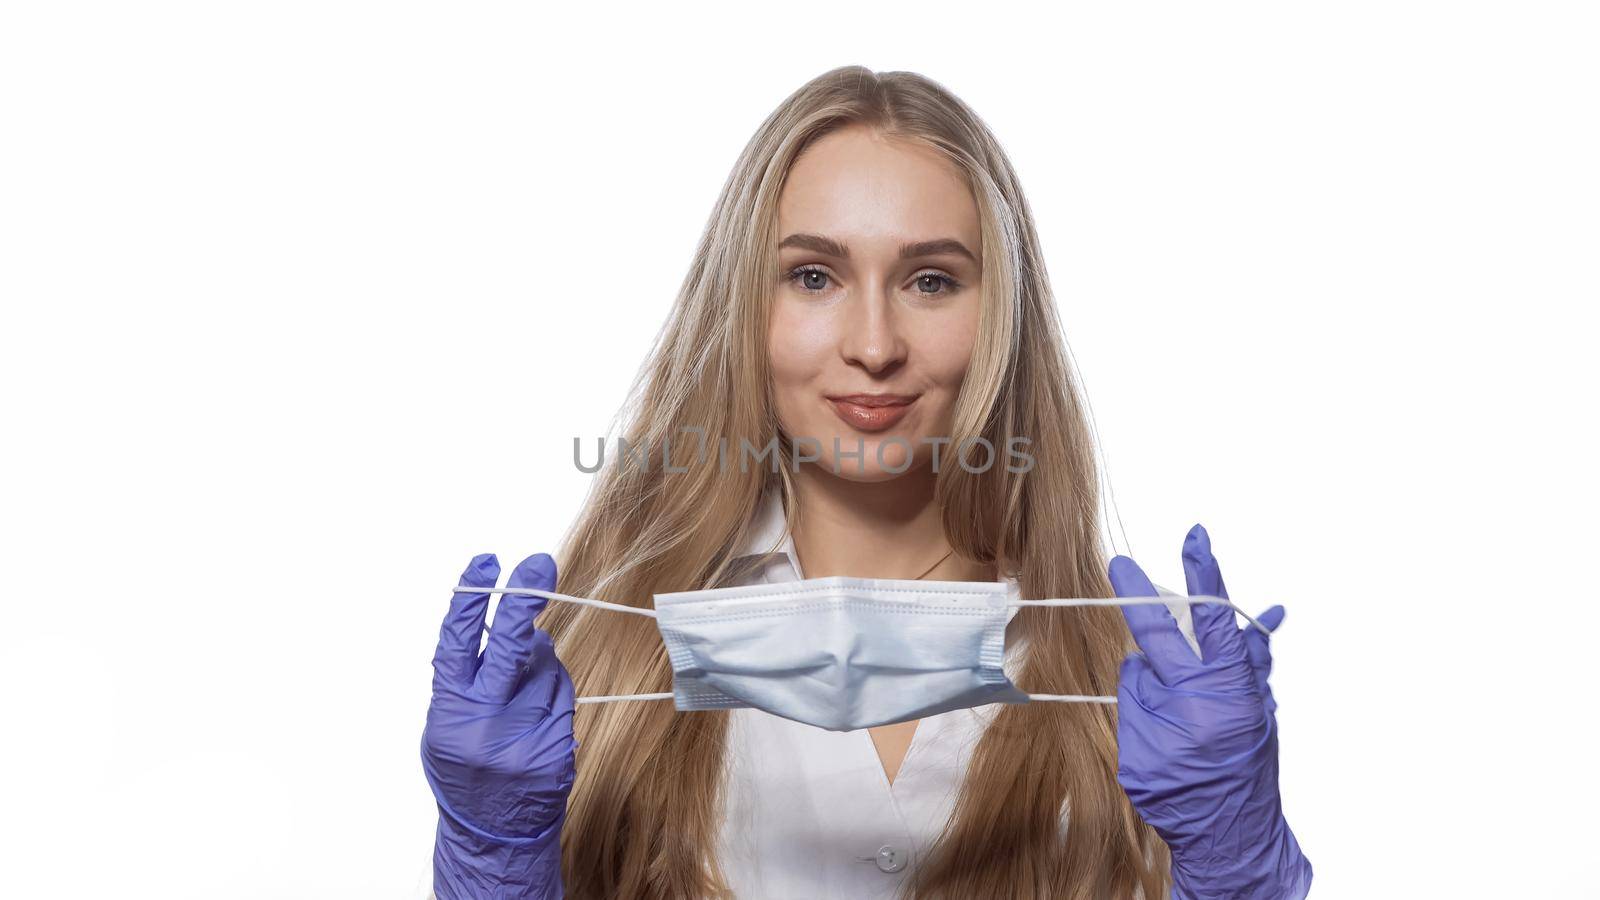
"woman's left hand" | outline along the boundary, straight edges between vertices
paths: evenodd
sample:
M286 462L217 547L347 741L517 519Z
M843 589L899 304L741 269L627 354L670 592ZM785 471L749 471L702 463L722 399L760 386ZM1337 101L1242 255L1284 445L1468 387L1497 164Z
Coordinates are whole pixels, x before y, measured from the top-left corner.
M1299 898L1308 893L1312 870L1282 815L1278 789L1276 706L1267 682L1271 661L1267 637L1253 626L1238 627L1232 607L1216 603L1197 603L1190 606L1201 657L1196 656L1165 604L1123 606L1122 610L1141 653L1130 654L1121 667L1118 695L1119 781L1144 820L1156 829L1171 849L1174 898ZM1206 531L1197 524L1185 538L1183 561L1189 596L1228 597ZM1133 560L1118 555L1110 564L1110 580L1118 597L1158 596L1157 590ZM1275 606L1258 618L1269 630L1283 620L1283 608Z

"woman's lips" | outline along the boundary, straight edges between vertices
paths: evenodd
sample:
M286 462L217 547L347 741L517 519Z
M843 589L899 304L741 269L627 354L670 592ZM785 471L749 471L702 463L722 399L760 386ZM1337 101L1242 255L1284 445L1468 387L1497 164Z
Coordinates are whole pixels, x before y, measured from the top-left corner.
M862 431L879 432L891 428L903 418L917 399L917 395L860 394L856 395L832 396L827 398L835 410L837 416L848 425Z

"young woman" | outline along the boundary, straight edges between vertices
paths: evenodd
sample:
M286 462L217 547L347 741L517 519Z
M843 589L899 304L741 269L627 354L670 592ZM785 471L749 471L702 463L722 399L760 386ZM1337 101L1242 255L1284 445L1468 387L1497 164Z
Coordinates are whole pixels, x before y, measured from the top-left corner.
M1019 607L1005 625L1005 673L1023 690L1120 702L981 702L852 730L832 730L757 708L682 711L658 698L574 705L575 698L671 692L674 669L653 618L524 594L503 596L481 658L478 649L499 564L489 554L472 560L454 597L442 631L422 756L441 811L434 859L438 897L812 897L1303 897L1312 871L1278 809L1275 732L1264 629L1240 628L1224 604L1162 604ZM837 576L1011 585L1019 598L1133 598L1157 594L1130 559L1100 556L1096 465L1028 207L1017 179L994 137L963 102L924 77L847 67L825 73L786 99L749 142L718 200L672 314L638 386L624 438L655 461L612 456L559 556L534 555L513 570L507 585L649 609L656 594ZM1226 597L1207 536L1197 526L1183 548L1190 594ZM828 673L789 672L794 691Z

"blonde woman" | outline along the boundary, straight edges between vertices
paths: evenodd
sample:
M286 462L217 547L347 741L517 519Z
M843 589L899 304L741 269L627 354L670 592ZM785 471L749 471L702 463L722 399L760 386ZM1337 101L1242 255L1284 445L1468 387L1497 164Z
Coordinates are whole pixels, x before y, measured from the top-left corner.
M1279 810L1266 633L1282 616L1276 608L1241 630L1225 602L1138 602L1157 593L1130 559L1100 556L1096 464L1028 207L1007 158L977 115L942 87L916 74L847 67L824 73L785 100L750 140L717 202L673 311L636 389L623 437L637 453L611 456L560 553L527 558L499 590L494 556L473 559L442 627L423 764L440 806L433 884L438 897L969 897L1110 898L1304 896L1312 874ZM698 632L667 652L669 593L705 607L740 599L768 602L771 619L730 618L743 632ZM1226 598L1207 537L1197 526L1183 548L1190 595ZM972 626L938 605L948 603L1004 625L976 651ZM480 657L488 596L504 593ZM1118 597L1129 605L1028 602ZM785 605L791 589L819 602Z

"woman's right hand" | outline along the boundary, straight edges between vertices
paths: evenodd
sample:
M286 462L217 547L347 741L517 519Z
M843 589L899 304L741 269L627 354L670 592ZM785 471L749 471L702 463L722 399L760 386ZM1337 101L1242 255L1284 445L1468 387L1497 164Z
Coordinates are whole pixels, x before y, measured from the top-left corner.
M437 897L560 897L560 830L575 773L573 728L574 692L571 679L555 654L551 635L533 626L546 598L503 594L484 651L478 654L490 594L458 592L453 595L435 653L432 693L422 744L423 767L441 810L433 870ZM555 590L556 566L551 556L536 553L519 564L508 579L508 587ZM458 584L494 588L500 569L493 553L474 557Z

